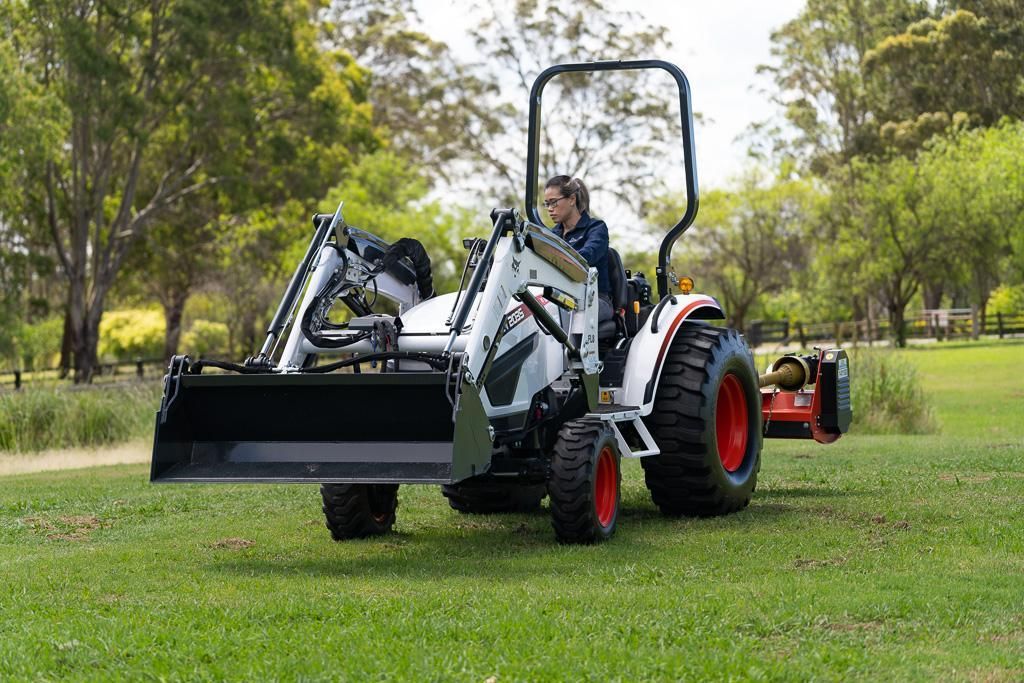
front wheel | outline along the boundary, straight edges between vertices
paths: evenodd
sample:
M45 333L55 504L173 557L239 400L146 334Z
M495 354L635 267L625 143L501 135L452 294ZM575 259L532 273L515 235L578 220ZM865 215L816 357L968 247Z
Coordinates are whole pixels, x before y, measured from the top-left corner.
M621 477L619 448L613 432L603 421L581 421L566 422L559 432L552 459L548 486L553 526L558 540L563 543L593 543L609 539L615 532L619 510Z
M733 330L685 322L671 343L665 357L652 412L645 421L661 451L660 455L641 459L646 483L656 504L664 514L704 516L721 515L741 509L748 504L756 484L762 445L760 395L752 355L739 333Z
M333 539L337 541L381 535L391 530L396 519L398 484L322 484L321 489L326 525L330 531Z

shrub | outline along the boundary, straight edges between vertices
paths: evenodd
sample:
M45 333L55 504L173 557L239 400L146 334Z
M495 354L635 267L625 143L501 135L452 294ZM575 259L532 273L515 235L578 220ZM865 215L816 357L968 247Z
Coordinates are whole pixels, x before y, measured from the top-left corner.
M222 352L228 349L229 331L227 325L223 323L199 319L195 321L183 336L181 346L182 351L195 358L203 356L212 352Z
M987 312L993 316L998 313L1005 315L1013 315L1024 311L1024 285L1011 286L1001 285L994 290L990 296L987 305Z
M159 310L130 309L105 313L100 326L100 336L98 352L101 357L122 360L130 360L137 357L160 357L163 353L165 326L163 314Z
M56 358L59 354L62 339L64 322L62 317L55 317L32 324L22 324L16 327L14 338L14 346L16 359L14 364L17 368L28 370L48 368L56 364Z
M910 362L890 351L872 351L860 350L851 361L851 390L854 415L854 423L850 431L867 434L923 434L937 432L937 422L927 397L921 386L916 369Z
M28 452L59 448L96 447L145 437L152 434L155 412L159 405L162 386L157 383L122 387L74 389L45 389L27 388L17 392L0 393L0 451Z

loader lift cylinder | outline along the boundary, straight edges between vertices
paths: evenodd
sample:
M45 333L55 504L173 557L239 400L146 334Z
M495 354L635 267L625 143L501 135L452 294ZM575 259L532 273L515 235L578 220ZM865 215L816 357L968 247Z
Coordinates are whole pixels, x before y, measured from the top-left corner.
M450 327L450 334L448 342L443 350L445 354L450 353L457 337L461 332L472 309L473 304L488 270L488 265L493 256L496 245L507 221L513 216L510 210L500 211L495 210L491 212L491 217L494 222L494 227L482 254L477 261L477 265L466 291L465 296L460 302L460 306Z
M565 346L571 356L578 358L579 352L565 331L552 317L532 293L528 290L524 290L514 296L526 305L541 326L557 340Z
M296 299L303 285L311 263L315 256L320 250L332 230L333 223L332 216L327 216L323 214L315 214L314 223L319 219L318 227L302 261L296 270L281 301L273 319L267 330L268 335L260 351L258 358L268 358L276 341L286 326Z

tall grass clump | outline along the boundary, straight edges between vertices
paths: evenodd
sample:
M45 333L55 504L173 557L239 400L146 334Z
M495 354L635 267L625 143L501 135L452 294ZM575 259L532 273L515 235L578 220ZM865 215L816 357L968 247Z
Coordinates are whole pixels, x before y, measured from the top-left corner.
M866 434L916 434L935 433L938 428L933 409L921 385L916 367L904 358L890 351L872 351L860 350L852 356L850 374L854 421L851 431Z
M102 446L146 437L152 433L154 414L159 405L161 386L158 382L130 386L76 389L27 388L20 391L0 394L0 451L17 452L31 452L52 449Z

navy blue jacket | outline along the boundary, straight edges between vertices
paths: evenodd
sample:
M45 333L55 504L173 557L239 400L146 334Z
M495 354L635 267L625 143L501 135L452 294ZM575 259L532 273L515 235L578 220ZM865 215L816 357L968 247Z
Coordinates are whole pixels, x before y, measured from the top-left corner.
M583 212L574 229L569 232L567 236L563 234L563 227L561 222L554 227L554 233L563 239L585 259L588 264L597 269L599 293L610 295L610 283L608 261L609 238L607 225L602 220L592 218L587 212Z

